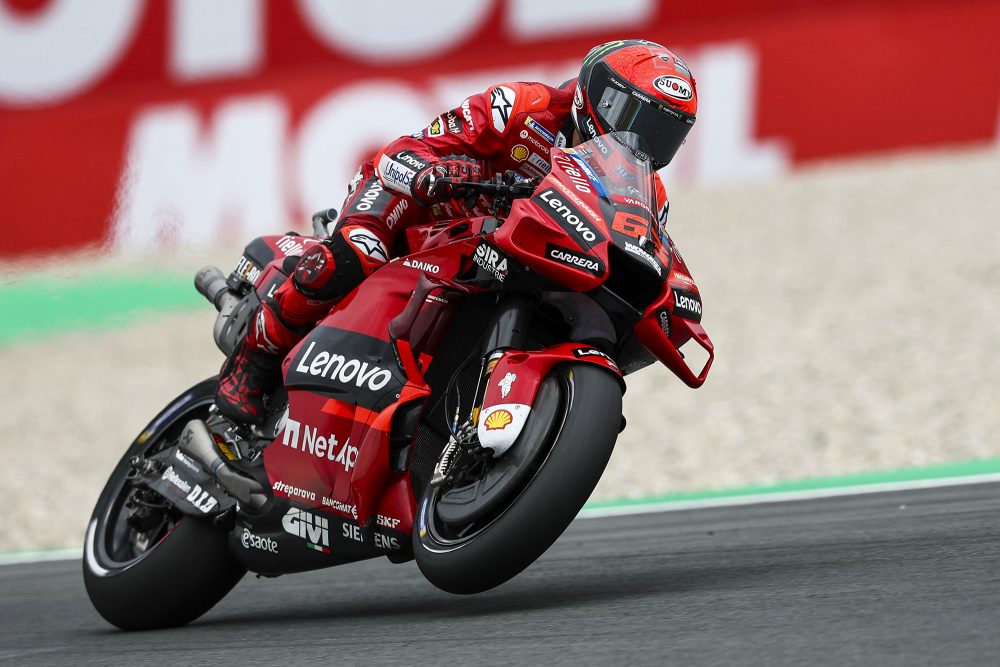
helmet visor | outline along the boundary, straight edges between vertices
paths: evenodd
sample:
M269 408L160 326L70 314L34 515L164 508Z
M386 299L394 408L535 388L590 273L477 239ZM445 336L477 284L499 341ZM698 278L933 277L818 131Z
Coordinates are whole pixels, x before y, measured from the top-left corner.
M634 139L625 144L639 156L649 160L658 168L668 164L684 141L695 120L693 116L671 108L645 95L640 96L635 90L621 82L602 62L595 67L589 82L587 92L594 111L605 130L615 134L619 132L630 132L638 136L638 142Z

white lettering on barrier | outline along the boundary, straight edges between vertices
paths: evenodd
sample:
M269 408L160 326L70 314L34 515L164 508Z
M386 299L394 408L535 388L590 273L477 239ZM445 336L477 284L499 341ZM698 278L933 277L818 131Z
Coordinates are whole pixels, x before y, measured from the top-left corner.
M179 104L155 108L139 115L129 134L126 166L121 176L112 236L116 247L123 251L150 251L160 248L164 238L189 246L202 246L215 240L223 229L242 238L273 232L274 221L290 218L285 202L293 202L298 210L316 210L330 204L330 183L348 183L368 150L425 123L426 118L490 83L489 73L473 73L435 82L430 98L404 82L365 83L338 90L309 109L294 135L286 132L286 103L278 96L229 98L203 128L194 105ZM724 45L705 49L686 60L698 76L701 107L697 128L664 173L669 182L718 182L772 177L786 171L790 162L789 152L778 140L756 141L752 134L757 55L746 45ZM499 80L563 80L580 66L575 60L547 66L535 66L523 70L531 76L519 77L516 70L504 71ZM290 170L281 159L287 155L294 160ZM232 220L242 224L242 229L231 229Z

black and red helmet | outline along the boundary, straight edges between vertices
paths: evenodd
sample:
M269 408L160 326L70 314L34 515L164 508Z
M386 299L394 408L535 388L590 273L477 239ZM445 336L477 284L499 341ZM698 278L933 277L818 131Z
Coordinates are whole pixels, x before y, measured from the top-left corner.
M575 94L572 115L577 129L584 140L605 134L628 132L637 135L639 146L630 146L639 156L650 160L657 169L671 161L695 122L697 107L697 96L695 80L685 63L664 46L644 40L620 40L596 46L584 59Z

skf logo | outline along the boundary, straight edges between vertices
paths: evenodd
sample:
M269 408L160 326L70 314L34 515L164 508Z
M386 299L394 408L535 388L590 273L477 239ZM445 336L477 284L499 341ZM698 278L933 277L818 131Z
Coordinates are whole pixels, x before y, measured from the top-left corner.
M316 516L308 512L291 507L282 519L282 526L286 532L306 540L307 547L325 553L330 553L329 545L328 520L323 517Z
M513 416L508 410L502 409L492 413L486 418L484 423L487 430L504 430L513 420Z

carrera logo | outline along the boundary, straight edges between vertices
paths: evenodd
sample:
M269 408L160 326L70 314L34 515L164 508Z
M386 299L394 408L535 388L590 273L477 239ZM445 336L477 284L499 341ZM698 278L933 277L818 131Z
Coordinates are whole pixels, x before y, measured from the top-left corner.
M483 241L476 249L473 255L473 261L492 275L497 281L504 282L508 274L508 263L507 258L489 244Z
M516 99L516 96L513 90L505 86L497 86L491 90L490 94L492 117L492 122L494 127L498 133L503 134L510 119L510 115Z
M285 424L283 439L283 445L312 455L319 459L340 463L347 473L355 466L359 452L358 448L350 445L350 438L341 446L335 434L331 433L326 437L319 435L318 428L311 427L293 419L288 418Z
M307 511L291 508L282 519L282 526L286 532L306 540L306 547L325 553L330 553L329 546L328 518L313 515Z
M407 258L403 260L403 265L409 267L430 273L438 273L441 268L437 265L417 260Z
M655 88L669 97L680 100L690 100L693 96L693 90L691 86L687 81L680 77L667 75L659 77L652 82Z
M673 288L674 298L674 313L695 322L700 322L702 315L702 304L699 297L695 292Z
M502 430L512 423L513 419L513 416L510 411L503 409L495 411L488 416L486 418L484 422L485 427L488 431L495 430Z
M667 309L660 309L657 314L658 321L663 334L668 337L671 335L670 316Z
M605 270L602 262L596 258L590 256L567 248L551 244L546 244L546 257L568 266L586 271L596 276L604 275Z
M543 203L542 209L547 208L550 215L569 233L591 243L597 242L598 238L604 240L603 235L594 230L585 220L583 215L568 203L557 197L554 189L548 189L539 194L537 199Z

